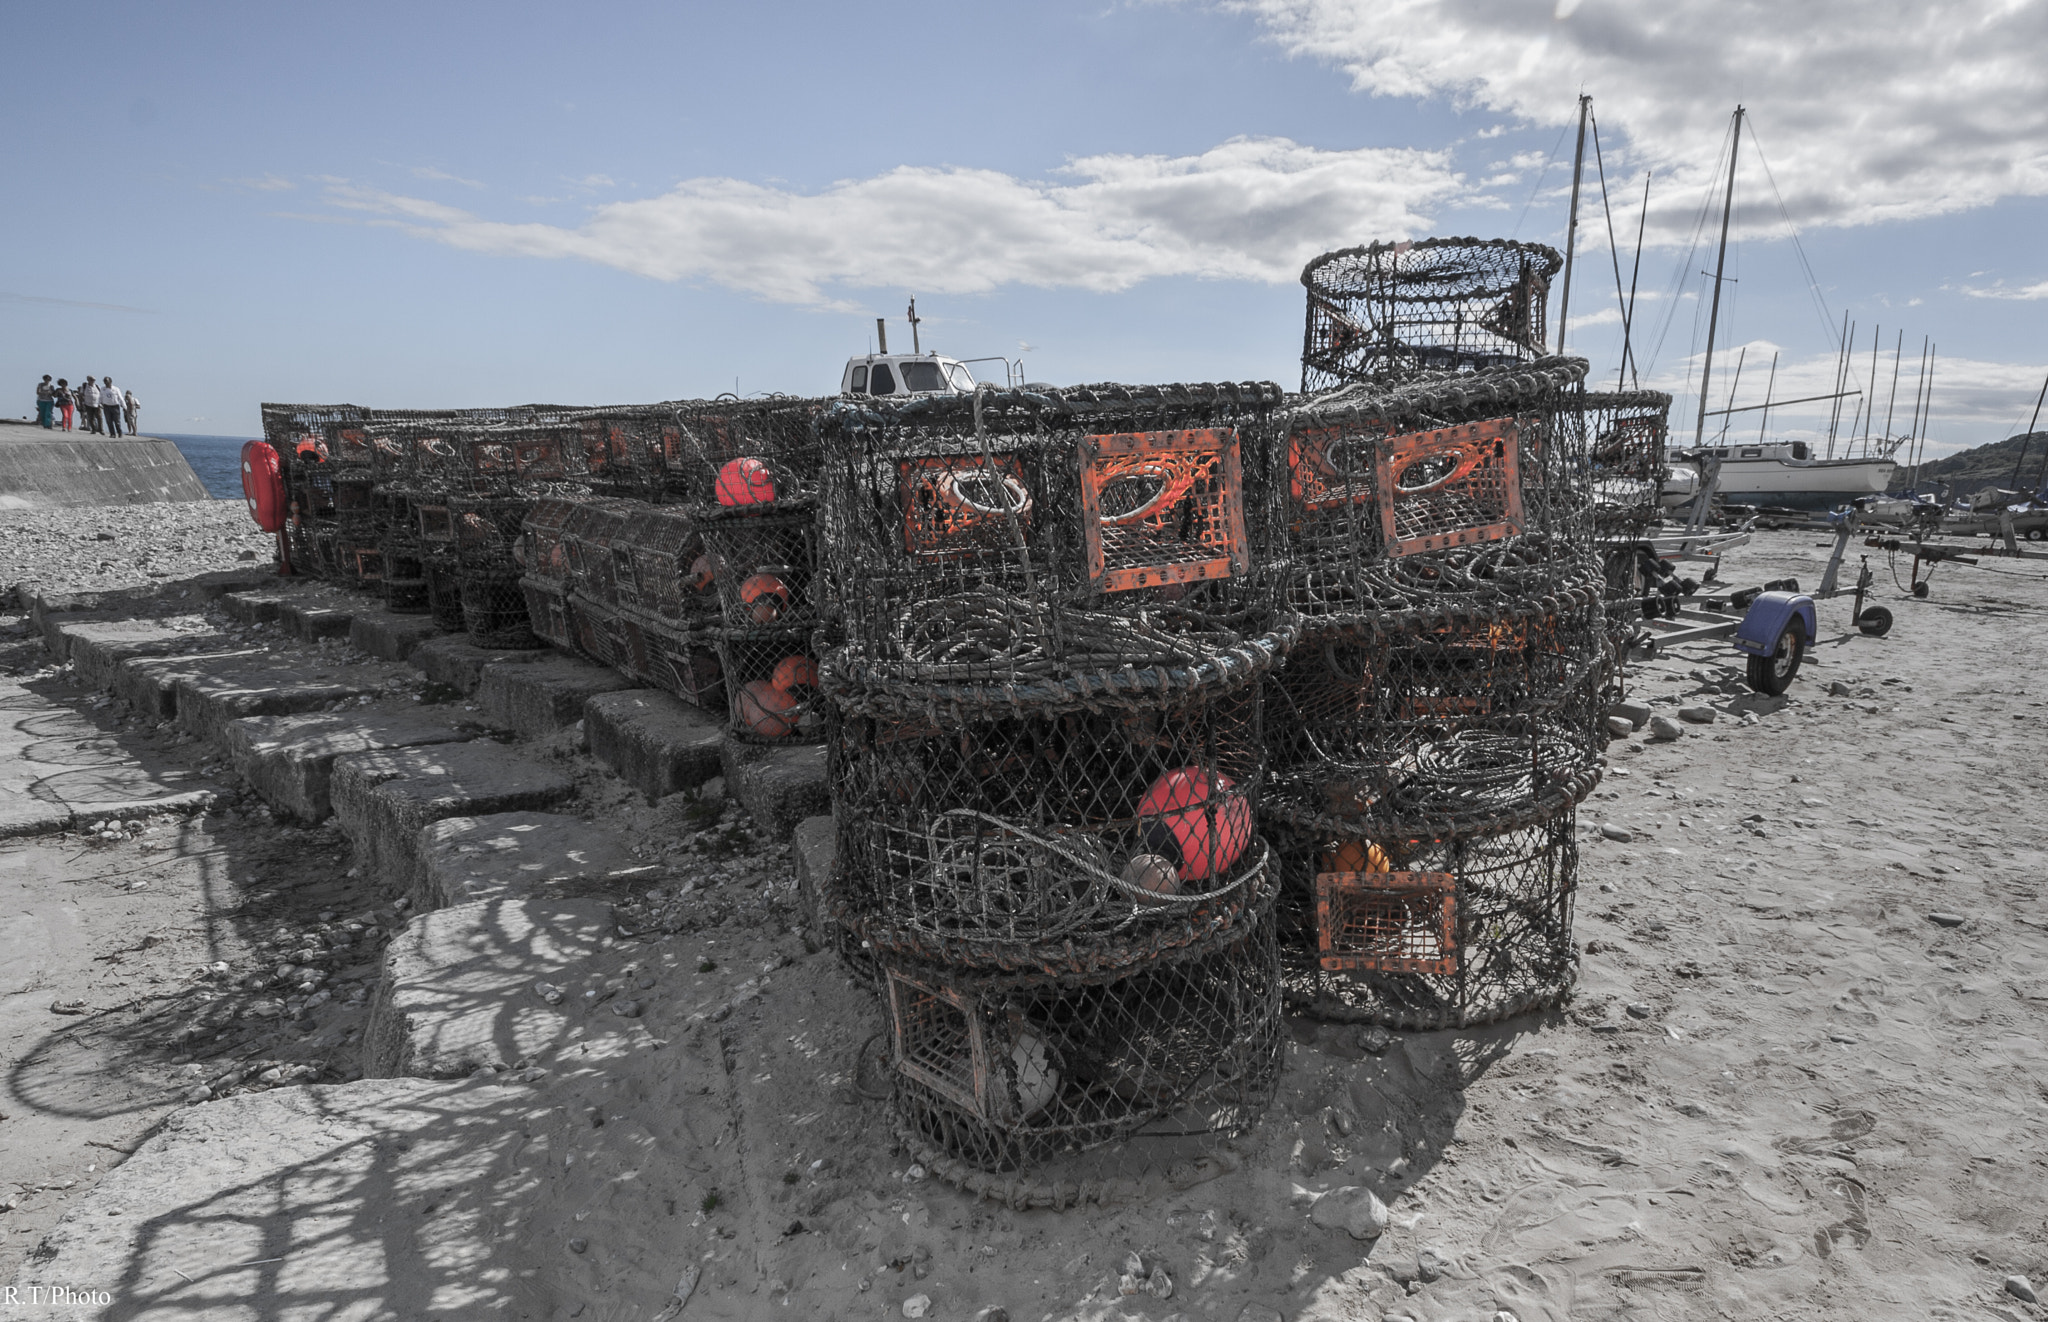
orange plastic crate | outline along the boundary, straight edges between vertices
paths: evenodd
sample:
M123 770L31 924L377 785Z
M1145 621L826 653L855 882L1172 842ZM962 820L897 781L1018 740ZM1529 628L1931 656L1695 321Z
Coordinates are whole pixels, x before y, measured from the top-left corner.
M1453 874L1410 872L1335 872L1317 874L1315 885L1320 965L1329 972L1362 971L1446 975L1456 971L1456 884Z

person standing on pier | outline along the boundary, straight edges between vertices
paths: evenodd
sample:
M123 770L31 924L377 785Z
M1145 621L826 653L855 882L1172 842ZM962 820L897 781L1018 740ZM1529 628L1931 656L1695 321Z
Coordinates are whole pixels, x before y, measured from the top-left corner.
M124 419L128 435L132 437L137 434L137 416L139 408L139 402L133 391L124 389L122 393Z
M102 434L102 415L99 408L99 398L94 376L88 376L76 390L77 404L85 430L91 434Z
M73 392L69 387L67 379L59 378L56 383L56 403L62 430L66 432L73 430L75 399Z
M52 428L56 397L50 374L45 374L36 389L36 397L38 420L39 425L47 430Z
M122 399L121 392L109 378L102 378L99 395L107 433L111 437L119 438L122 434Z

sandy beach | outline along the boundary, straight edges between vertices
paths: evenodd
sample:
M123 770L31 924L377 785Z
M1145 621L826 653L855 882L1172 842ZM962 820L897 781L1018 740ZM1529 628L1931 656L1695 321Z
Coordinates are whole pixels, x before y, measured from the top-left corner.
M883 1027L874 999L795 933L789 849L761 838L732 807L678 795L650 808L598 770L569 735L516 745L575 780L566 813L608 823L666 876L612 892L619 932L566 974L574 1035L510 1069L447 1081L357 1080L365 1000L351 994L201 1046L163 1032L234 992L192 992L195 967L259 973L306 930L359 922L346 978L374 983L374 953L405 921L390 895L365 891L345 837L277 821L206 748L92 698L13 620L5 661L36 695L87 714L114 743L207 772L224 798L199 817L166 816L115 840L74 832L0 846L16 909L44 925L68 905L62 959L34 959L2 989L10 1092L0 1126L0 1277L64 1269L117 1274L132 1303L105 1316L273 1318L407 1311L396 1299L444 1299L437 1316L741 1318L1225 1319L1350 1319L2033 1318L2043 1314L2005 1284L2048 1278L2048 1236L2038 1194L2048 1176L2048 911L2042 904L2048 692L2029 672L2048 630L2048 587L2034 561L1941 569L1927 600L1903 596L1871 552L1896 627L1882 640L1848 631L1846 601L1821 602L1821 640L1786 700L1747 694L1732 650L1707 644L1636 670L1633 693L1661 709L1707 702L1718 715L1674 742L1616 741L1606 778L1581 811L1580 989L1567 1008L1474 1031L1389 1035L1292 1018L1280 1096L1257 1129L1234 1143L1236 1171L1137 1205L1052 1214L975 1202L914 1168L861 1086L859 1048ZM338 1149L249 1158L335 1172L324 1185L276 1184L262 1235L285 1256L349 1242L371 1252L359 1278L318 1282L224 1258L190 1290L178 1277L210 1263L150 1247L179 1226L250 1213L198 1157L278 1133L374 1134L399 1096L440 1118L405 1140L469 1164L353 1175ZM1813 587L1827 552L1816 535L1779 532L1729 555L1731 582L1792 575ZM1389 1227L1366 1241L1310 1219L1316 1199L1361 1187L1386 1200ZM1123 1293L1132 1253L1171 1293ZM49 561L53 575L86 565L84 544ZM167 998L179 1009L151 1028L137 1017ZM67 1020L48 1007L76 1000L99 1017ZM737 843L710 850L706 819ZM222 527L203 554L237 544ZM289 649L258 628L244 642Z

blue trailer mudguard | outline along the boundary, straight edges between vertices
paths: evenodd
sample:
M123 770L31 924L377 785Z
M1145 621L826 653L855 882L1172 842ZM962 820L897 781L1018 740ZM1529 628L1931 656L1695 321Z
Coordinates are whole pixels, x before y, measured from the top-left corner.
M1754 656L1769 656L1789 621L1796 613L1802 620L1809 643L1817 637L1817 615L1812 598L1805 594L1782 591L1760 593L1748 608L1734 637L1734 647Z

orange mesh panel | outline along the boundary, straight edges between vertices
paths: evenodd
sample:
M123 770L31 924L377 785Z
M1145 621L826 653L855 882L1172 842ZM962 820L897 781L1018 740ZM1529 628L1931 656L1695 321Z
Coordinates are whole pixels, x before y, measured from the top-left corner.
M1523 523L1518 463L1519 423L1509 417L1387 438L1382 444L1377 477L1383 532L1391 555L1400 556L1501 539L1520 531Z
M1009 549L1012 544L1009 515L1014 515L1019 530L1029 537L1033 509L1020 461L1012 454L996 454L994 472L979 455L908 460L899 464L901 506L903 510L905 550L920 558Z
M1404 872L1336 872L1316 876L1317 927L1320 963L1328 971L1367 971L1448 975L1455 971L1456 953L1455 914L1456 890L1453 874Z
M1086 436L1080 445L1082 511L1087 569L1091 583L1107 592L1231 577L1249 569L1238 439L1235 428L1200 429Z

